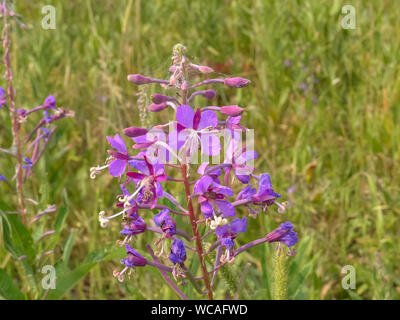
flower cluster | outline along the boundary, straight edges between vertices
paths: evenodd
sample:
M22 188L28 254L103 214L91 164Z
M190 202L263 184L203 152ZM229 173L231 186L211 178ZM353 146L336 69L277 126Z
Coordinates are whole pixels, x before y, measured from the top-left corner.
M170 118L168 122L149 128L129 127L122 131L132 145L131 150L137 153L132 155L121 136L107 137L111 149L104 165L90 168L90 177L95 178L103 169L108 169L110 175L119 179L122 192L118 197L117 206L123 210L108 217L103 210L99 216L100 224L105 227L111 219L122 215L122 235L126 237L118 244L126 246L127 257L120 262L125 265L123 271L113 273L121 280L126 269L150 265L172 273L174 277L194 279L195 283L204 281L205 293L212 299L212 284L209 280L209 274L215 274L226 263L233 262L236 256L254 245L265 242L276 242L288 246L290 255L298 239L291 223L286 222L264 237L238 247L238 240L247 229L247 216L254 218L274 205L280 213L284 213L288 203L278 201L281 195L273 190L269 173L255 174L254 160L259 156L252 148L254 142L246 139L251 131L240 122L245 109L237 105L200 107L196 97L210 101L217 95L213 89L198 90L199 87L221 84L228 87L241 88L250 84L249 80L240 77L224 78L210 78L196 82L196 78L214 73L212 68L194 64L187 59L185 47L179 44L174 47L169 79L156 79L137 74L128 75L128 80L137 86L156 84L177 94L173 96L157 93L152 95L152 103L147 108L152 112L163 112L163 119ZM154 244L158 249L155 254L149 245L148 250L154 261L145 258L129 245L135 237L144 232L151 232L158 235ZM195 279L186 266L187 249L198 255L203 277ZM190 236L178 227L174 219L176 215L186 216L192 228ZM211 252L217 248L215 264L210 268L203 257ZM174 190L178 193L185 193L185 204L165 190ZM215 238L205 252L205 238ZM164 259L164 263L159 262L159 258ZM169 186L176 183L176 188Z
M38 161L40 159L56 129L56 126L52 125L56 121L66 117L70 117L74 116L74 112L69 112L62 108L56 108L56 100L54 96L50 95L44 100L43 104L27 110L21 108L16 110L17 114L16 118L18 123L26 125L28 118L41 111L44 116L35 119L31 125L33 129L31 130L24 140L25 144L22 151L23 161L22 167L25 171L25 178L30 176L33 168ZM5 90L0 86L0 110L2 106L7 104L7 98ZM2 150L13 156L17 155L11 150L8 151L4 149ZM12 108L10 105L10 112L13 112Z

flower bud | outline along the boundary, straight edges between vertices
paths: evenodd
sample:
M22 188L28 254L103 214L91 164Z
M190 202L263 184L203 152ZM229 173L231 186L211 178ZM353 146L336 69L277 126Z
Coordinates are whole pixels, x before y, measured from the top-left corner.
M139 74L130 74L132 75L128 75L127 80L137 85L147 84L152 82L150 78L143 76Z
M134 127L128 127L123 130L123 132L126 136L131 137L131 138L140 136L145 135L148 131L148 130L144 128Z
M181 86L181 90L187 90L188 88L187 82L185 81L184 81Z
M225 85L237 88L241 88L246 86L251 82L250 80L238 77L234 77L232 78L228 78L224 79L224 83Z
M239 107L236 105L232 105L230 106L225 106L221 107L220 112L223 114L228 115L234 117L235 117L241 114L244 110L244 109Z
M157 93L152 95L152 101L156 104L160 104L165 102L174 100L174 98L169 96L167 96L160 94Z
M148 109L152 112L159 112L163 110L168 107L168 104L165 102L158 104L152 104L148 106Z
M48 96L45 100L43 104L43 107L47 109L47 108L51 108L54 109L55 107L56 100L54 96L53 95L49 95L51 96Z
M204 98L209 99L210 99L210 100L214 98L216 94L214 90L209 89L207 90L203 90L205 91L201 94Z
M199 66L198 70L202 73L206 73L205 74L214 72L214 71L211 67L205 66Z

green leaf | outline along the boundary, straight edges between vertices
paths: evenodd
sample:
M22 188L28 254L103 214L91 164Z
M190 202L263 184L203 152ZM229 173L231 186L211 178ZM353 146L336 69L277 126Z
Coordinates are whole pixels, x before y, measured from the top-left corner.
M76 230L71 233L66 242L63 250L63 254L62 259L65 266L68 267L68 263L70 258L72 248L74 244L77 232Z
M69 201L66 190L64 188L63 195L63 206L60 210L55 222L54 228L56 232L56 234L60 234L64 225L66 219L69 213Z
M2 269L0 269L0 296L8 300L24 300L24 296L8 274Z
M96 264L95 262L92 263L84 264L80 266L75 269L64 274L60 277L56 277L56 289L50 290L46 298L48 300L58 300L60 299L82 279Z
M97 249L90 253L88 255L83 263L72 271L63 272L61 271L66 270L62 267L56 269L56 289L50 290L46 298L48 300L56 300L60 299L79 282L82 278L86 276L93 267L99 262L107 258L108 256L113 254L115 250L117 250L120 248L115 248L110 249L107 247L98 249ZM60 271L63 273L59 276Z

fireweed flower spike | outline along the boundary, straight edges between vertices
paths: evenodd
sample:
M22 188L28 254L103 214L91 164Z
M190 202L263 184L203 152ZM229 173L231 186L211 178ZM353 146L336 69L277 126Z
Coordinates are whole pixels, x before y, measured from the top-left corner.
M186 55L186 47L178 43L173 49L172 64L169 69L169 79L156 79L138 74L130 74L127 79L134 84L141 86L158 84L168 91L168 95L160 93L153 94L148 109L153 112L163 112L164 122L149 128L131 126L122 130L131 143L126 145L119 135L107 138L112 148L104 166L91 168L91 178L106 167L112 177L117 178L122 191L117 194L117 206L121 211L106 217L104 210L99 213L99 221L104 228L113 219L122 219L122 227L117 244L126 246L128 256L120 262L125 265L123 271L114 271L114 275L122 281L126 272L130 273L136 267L149 265L158 268L167 284L181 297L186 297L169 276L190 280L197 292L207 295L210 300L214 298L213 285L219 269L230 263L234 263L236 255L262 243L276 242L285 244L290 251L298 239L290 223L286 223L266 236L251 241L235 249L238 235L247 231L247 215L257 219L260 210L276 204L279 212L284 212L285 205L275 201L282 196L273 190L269 173L257 175L253 163L257 156L256 151L240 140L249 130L241 121L245 107L236 105L198 107L196 97L212 100L217 92L208 87L198 91L197 87L222 85L233 88L242 88L250 84L250 80L238 77L200 79L205 75L213 72L212 68L192 63ZM147 260L131 247L133 238L140 237L144 234L156 234L152 246L146 245L154 261ZM201 277L195 278L184 264L189 263L196 258L200 266ZM217 248L214 266L206 265L206 256ZM166 107L171 107L175 112L166 112ZM201 155L200 164L194 156ZM222 151L221 138L225 139ZM157 247L156 254L151 246ZM176 219L176 215L180 215L182 219ZM217 164L214 158L221 159ZM209 156L213 156L212 165ZM178 184L176 188L169 185ZM182 221L182 226L177 225Z

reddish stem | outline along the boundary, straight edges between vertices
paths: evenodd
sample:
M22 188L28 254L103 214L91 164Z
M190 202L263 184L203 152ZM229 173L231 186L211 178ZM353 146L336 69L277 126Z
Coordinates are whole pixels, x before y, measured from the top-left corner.
M190 196L190 186L187 177L187 168L186 164L182 164L181 169L182 175L184 182L186 197L186 199L188 206L189 215L194 237L196 241L196 245L197 251L198 256L203 275L202 280L203 278L207 291L209 300L213 300L213 295L211 287L209 278L209 274L207 270L203 256L203 251L200 234L198 233L196 219L194 213L192 200Z
M10 110L12 121L12 129L14 142L16 149L16 157L17 161L16 172L16 185L19 210L21 217L22 222L25 224L25 204L23 187L24 181L23 175L22 160L22 148L20 139L19 135L18 112L15 103L14 91L13 82L13 77L11 68L10 55L9 56L10 45L9 32L10 26L7 21L7 15L8 14L4 13L4 27L3 34L4 62L6 68L7 92L10 104Z

